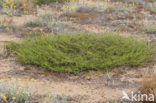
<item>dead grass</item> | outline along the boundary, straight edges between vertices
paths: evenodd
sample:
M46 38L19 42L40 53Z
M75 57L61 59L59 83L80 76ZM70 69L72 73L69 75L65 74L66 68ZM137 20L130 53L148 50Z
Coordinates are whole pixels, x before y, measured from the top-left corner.
M142 89L142 93L149 95L149 94L153 94L156 99L156 73L155 73L152 75L147 74L143 76L142 86L141 91ZM156 102L155 100L154 103Z

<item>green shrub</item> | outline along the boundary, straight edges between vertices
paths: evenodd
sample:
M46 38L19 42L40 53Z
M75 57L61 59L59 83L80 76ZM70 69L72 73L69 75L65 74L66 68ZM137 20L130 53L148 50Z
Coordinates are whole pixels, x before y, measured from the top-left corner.
M47 70L51 71L72 73L76 74L82 71L91 70L108 70L115 67L120 66L128 65L129 66L134 66L139 65L147 60L151 57L152 50L152 46L148 43L139 41L132 38L125 38L118 35L106 34L61 34L59 35L43 36L40 38L26 41L21 44L13 44L6 47L9 48L13 51L18 55L18 61L27 64L35 65L40 66Z

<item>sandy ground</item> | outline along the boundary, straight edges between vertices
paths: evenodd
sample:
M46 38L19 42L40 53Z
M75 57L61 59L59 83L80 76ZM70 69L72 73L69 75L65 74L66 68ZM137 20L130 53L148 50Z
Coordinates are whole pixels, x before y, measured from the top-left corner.
M20 77L20 81L24 81L29 80L33 78L38 81L43 81L44 85L36 85L36 83L32 83L33 90L38 92L38 94L42 95L47 94L56 95L60 95L64 97L68 96L72 96L73 97L73 101L78 102L82 101L82 103L98 103L96 102L102 103L107 100L114 100L119 99L122 95L122 91L126 91L128 93L132 91L136 91L139 87L141 82L141 77L140 70L135 69L129 70L123 70L118 72L110 73L94 73L96 72L90 73L86 73L76 76L72 75L70 76L62 74L48 73L44 71L40 71L36 70L39 68L27 67L23 66L19 64L10 58L11 59L4 59L0 60L0 78L3 79L8 78L13 79L17 79L17 81Z

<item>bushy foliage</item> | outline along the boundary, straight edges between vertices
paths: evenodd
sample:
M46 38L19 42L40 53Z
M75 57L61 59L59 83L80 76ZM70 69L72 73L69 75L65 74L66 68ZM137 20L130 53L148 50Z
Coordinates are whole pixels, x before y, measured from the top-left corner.
M108 70L115 67L120 66L128 65L130 66L134 66L139 65L144 62L149 58L151 57L152 50L152 46L148 43L139 41L132 38L125 38L118 35L106 34L61 34L59 35L43 36L40 38L35 39L26 41L20 44L13 44L8 46L7 48L9 48L13 51L19 56L18 61L28 64L40 66L47 70L51 71L72 73L76 74L82 71L91 70Z

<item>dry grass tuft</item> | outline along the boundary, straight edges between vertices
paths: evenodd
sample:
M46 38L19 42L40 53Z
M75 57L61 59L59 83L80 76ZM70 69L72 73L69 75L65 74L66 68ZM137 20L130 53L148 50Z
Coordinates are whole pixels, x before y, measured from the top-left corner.
M142 86L141 90L143 94L148 94L146 95L153 94L155 99L156 97L156 72L155 74L149 75L150 74L145 74L143 77ZM156 102L154 99L154 103Z

